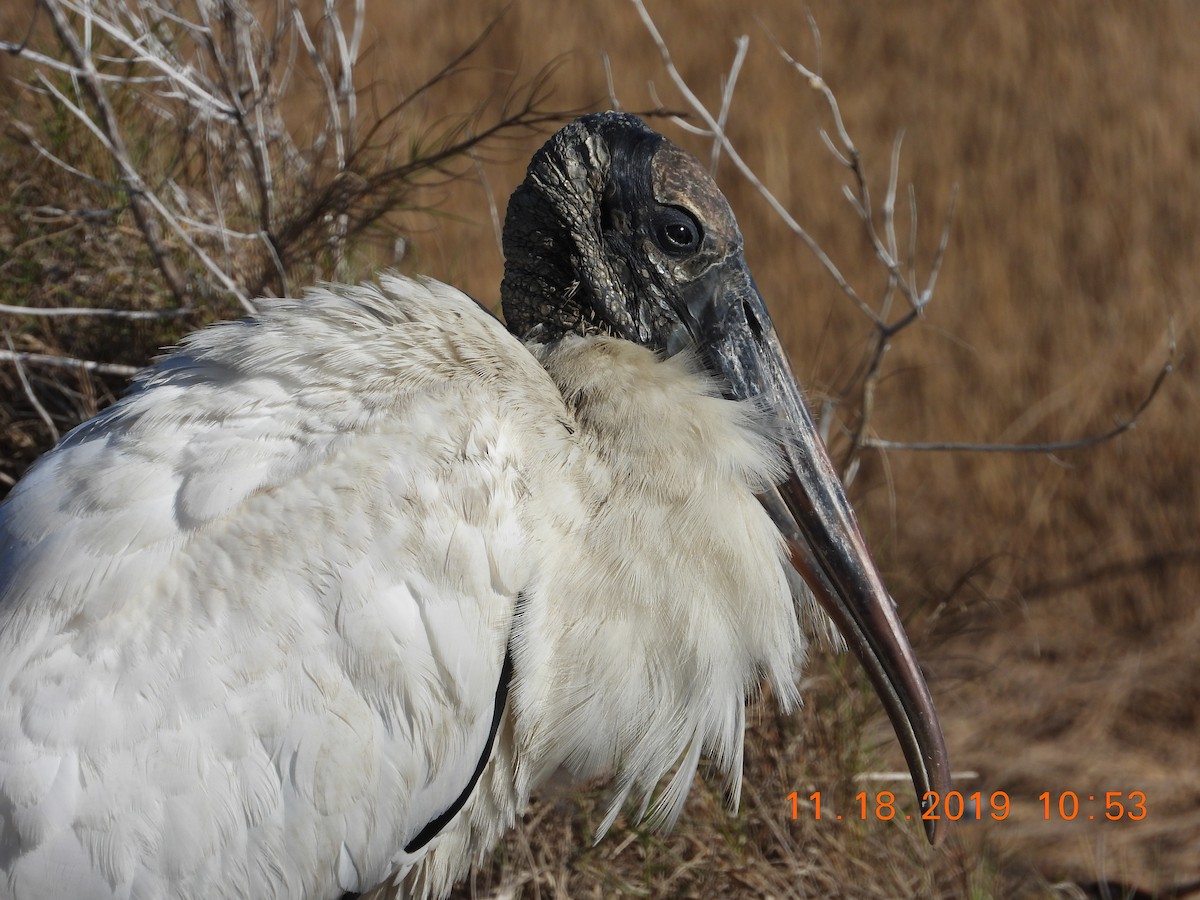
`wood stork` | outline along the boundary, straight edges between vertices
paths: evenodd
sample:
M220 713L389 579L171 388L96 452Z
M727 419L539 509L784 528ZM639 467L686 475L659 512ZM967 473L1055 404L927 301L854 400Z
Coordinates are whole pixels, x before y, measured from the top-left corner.
M264 301L259 316L198 331L141 376L131 394L69 435L27 473L0 509L0 896L10 898L328 898L402 880L413 896L441 897L522 813L532 790L559 769L581 778L609 772L614 788L601 834L627 804L666 827L678 816L702 754L712 758L735 805L741 778L745 702L764 677L789 709L806 646L801 626L822 623L815 594L865 665L897 729L919 794L948 785L945 747L927 687L810 417L742 254L742 238L727 202L698 162L630 115L589 115L563 128L535 156L508 209L502 301L509 331L466 296L440 283L383 275L375 285L319 287L301 300Z

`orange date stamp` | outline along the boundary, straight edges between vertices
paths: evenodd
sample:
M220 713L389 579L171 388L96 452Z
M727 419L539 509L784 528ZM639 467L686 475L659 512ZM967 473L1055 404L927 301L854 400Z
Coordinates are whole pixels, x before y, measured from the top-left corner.
M955 790L940 794L934 791L926 792L920 813L908 813L898 806L895 794L887 789L874 792L861 791L854 796L852 806L840 813L832 813L823 804L822 791L815 791L804 800L796 790L787 796L792 820L798 820L804 815L816 821L834 820L883 821L903 820L934 821L987 820L1000 822L1008 819L1013 810L1012 800L1006 791L996 791L989 794L979 791L965 793ZM1044 821L1122 821L1135 822L1145 820L1149 813L1146 793L1140 790L1087 793L1066 790L1058 792L1044 791L1038 797L1039 804L1035 808Z

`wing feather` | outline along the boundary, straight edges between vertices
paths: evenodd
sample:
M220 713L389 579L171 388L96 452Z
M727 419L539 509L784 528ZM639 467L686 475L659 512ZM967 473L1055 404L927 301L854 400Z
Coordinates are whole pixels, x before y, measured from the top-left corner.
M320 290L303 301L277 301L254 320L207 328L149 371L130 395L68 437L29 472L0 508L0 872L0 896L135 897L178 891L212 897L326 896L373 886L397 864L397 851L461 793L486 741L515 599L534 564L520 510L529 478L562 448L561 397L538 363L479 306L446 286L387 277L377 286Z

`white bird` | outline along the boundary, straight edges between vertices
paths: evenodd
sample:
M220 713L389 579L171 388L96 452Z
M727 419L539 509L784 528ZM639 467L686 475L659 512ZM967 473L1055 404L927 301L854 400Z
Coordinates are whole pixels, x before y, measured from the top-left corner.
M680 812L702 754L714 761L736 806L741 777L745 703L765 678L788 709L806 647L801 625L821 627L816 595L865 664L897 728L919 795L948 786L948 760L931 698L742 256L742 238L727 202L697 161L633 117L610 112L568 124L535 157L510 203L505 230L504 327L464 294L437 282L382 276L376 285L321 287L300 300L264 301L257 317L201 330L143 374L131 393L45 454L0 505L0 898L329 898L400 882L412 896L441 897L493 846L550 774L612 775L613 792L601 834L628 803L668 827Z

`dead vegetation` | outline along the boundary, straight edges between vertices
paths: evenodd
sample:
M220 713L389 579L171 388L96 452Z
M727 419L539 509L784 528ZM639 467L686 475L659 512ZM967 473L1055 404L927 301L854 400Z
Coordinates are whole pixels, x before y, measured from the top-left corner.
M292 294L317 281L345 279L403 256L406 217L422 211L421 192L461 179L489 148L507 138L528 135L567 117L547 104L549 70L493 83L477 102L452 115L426 116L425 95L454 83L488 35L487 22L453 54L413 69L410 89L387 95L358 71L366 21L364 2L159 3L154 0L45 0L8 11L1 50L7 52L1 176L8 188L0 219L5 245L0 264L1 383L21 397L0 412L9 463L0 474L8 485L36 452L113 397L111 393L160 347L199 323L253 311L256 296Z
M835 456L855 468L854 501L930 675L963 791L1009 792L1010 819L960 823L946 848L929 851L917 827L880 822L792 820L787 794L822 790L830 809L851 810L856 792L892 789L907 803L909 784L866 781L863 776L902 767L876 703L853 664L814 647L802 715L782 721L768 698L754 708L743 811L732 820L700 781L676 830L665 838L624 824L592 848L598 792L544 797L462 896L1088 896L1073 884L1134 885L1154 896L1200 880L1200 726L1196 425L1200 396L1194 349L1200 138L1193 93L1200 70L1200 22L1184 0L1134 6L1035 2L888 7L811 2L824 47L816 48L802 6L765 0L745 6L648 4L683 82L715 112L739 157L854 286L856 304L722 150L718 170L746 234L750 261L817 410L824 409ZM165 224L148 240L122 172L17 60L7 59L8 97L0 165L0 304L47 308L101 306L140 316L34 317L0 313L6 350L134 366L201 320L238 313L242 300L391 262L397 235L408 241L403 267L455 282L486 302L496 297L500 268L494 225L547 110L605 106L613 93L627 108L689 110L634 5L515 3L452 77L440 75L502 7L480 0L475 15L439 16L433 3L366 6L353 80L338 61L353 44L355 6L345 3L335 25L315 3L265 24L261 37L291 35L301 91L262 131L246 108L214 128L225 137L202 153L182 146L213 139L193 120L139 114L175 103L151 83L112 105L128 122L127 155L156 172L146 184L185 227L239 292L232 290ZM112 399L126 371L87 372L27 362L0 366L0 491L59 433ZM1133 430L1099 447L1018 456L895 449L884 442L1048 443L1103 433L1132 419L1161 373L1173 327L1177 371ZM1146 791L1151 815L1139 821L1043 821L1040 794ZM467 146L465 156L440 154L515 112L480 102L566 54L555 72L516 106L515 141ZM864 165L861 177L831 156L818 127L834 132L824 96L778 54L774 41L831 86ZM262 159L301 159L294 192L285 179L264 189ZM874 241L862 227L862 212L890 199L894 238L880 218ZM64 77L50 84L96 113L87 84ZM727 109L721 106L741 34L751 37ZM214 52L202 42L172 48L181 69ZM27 19L9 10L0 39L19 44ZM713 143L683 130L671 136L708 159ZM879 300L912 320L892 335ZM43 18L30 43L54 41L53 24ZM226 82L244 87L252 75L235 64ZM947 245L940 226L957 190ZM919 226L910 241L907 184ZM79 179L36 147L54 156L95 179ZM437 207L438 219L411 215L412 207ZM936 270L936 303L921 300Z

